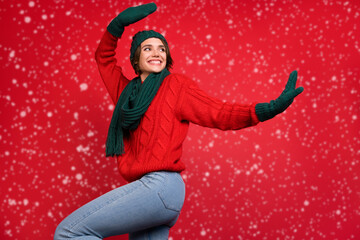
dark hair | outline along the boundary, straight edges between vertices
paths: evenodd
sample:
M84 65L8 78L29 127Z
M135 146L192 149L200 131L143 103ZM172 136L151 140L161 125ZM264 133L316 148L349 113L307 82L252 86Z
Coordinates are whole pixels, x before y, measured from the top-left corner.
M142 73L139 67L139 61L141 50L141 43L137 48L134 55L133 59L131 59L131 64L136 74L139 75ZM166 58L166 66L165 66L167 69L168 70L172 69L173 64L173 60L171 56L169 48L167 43L161 39L160 39L164 46L165 46Z

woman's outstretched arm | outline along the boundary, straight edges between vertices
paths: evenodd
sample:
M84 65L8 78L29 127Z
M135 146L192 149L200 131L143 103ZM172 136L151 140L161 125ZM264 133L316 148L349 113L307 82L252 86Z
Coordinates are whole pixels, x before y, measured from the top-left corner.
M118 39L122 37L125 27L142 19L154 12L157 8L154 3L150 3L135 7L131 7L124 10L116 17L111 21L107 28L107 30L104 34L97 49L95 53L95 57L101 77L115 105L122 91L128 83L130 81L123 74L121 67L117 65L117 61L115 57Z
M282 112L290 106L296 96L300 94L304 89L301 87L296 88L297 72L293 71L290 76L284 90L278 98L267 103L252 103L248 104L234 103L228 103L209 96L203 91L191 80L183 76L183 77L187 79L184 84L184 90L180 96L178 108L176 114L179 120L183 121L184 120L206 127L217 128L223 130L235 130L256 125L260 121L262 122L270 119Z
M129 80L123 75L122 68L117 65L117 61L115 57L116 52L115 51L117 44L118 38L114 36L107 31L106 31L103 36L97 49L95 55L96 62L98 66L99 72L108 92L115 105L122 91L129 82Z

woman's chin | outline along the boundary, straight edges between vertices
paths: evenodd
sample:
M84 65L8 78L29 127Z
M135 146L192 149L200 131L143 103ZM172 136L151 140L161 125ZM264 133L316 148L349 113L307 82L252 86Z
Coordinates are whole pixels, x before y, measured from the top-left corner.
M157 68L159 69L155 69L151 72L155 73L158 73L162 71L164 68Z

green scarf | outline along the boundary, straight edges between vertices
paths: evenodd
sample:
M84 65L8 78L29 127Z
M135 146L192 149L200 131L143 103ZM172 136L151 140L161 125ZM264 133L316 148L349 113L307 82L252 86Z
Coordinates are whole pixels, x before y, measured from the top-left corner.
M130 81L121 94L114 110L110 125L109 127L106 145L106 157L111 156L124 154L124 147L123 136L130 130L135 130L139 125L141 118L147 110L165 77L169 75L170 73L166 68L159 73L151 73L142 84L139 76Z

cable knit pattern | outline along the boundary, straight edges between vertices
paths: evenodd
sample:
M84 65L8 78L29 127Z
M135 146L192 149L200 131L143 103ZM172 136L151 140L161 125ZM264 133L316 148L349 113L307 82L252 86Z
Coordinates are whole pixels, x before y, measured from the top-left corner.
M195 82L183 75L179 74L169 74L164 80L151 104L141 120L137 129L130 132L130 137L124 138L125 154L119 156L118 159L119 170L124 179L130 182L138 179L145 174L149 172L164 170L182 172L185 168L185 164L181 161L182 149L182 144L185 139L190 121L198 125L226 130L233 130L256 125L259 121L255 113L255 103L250 105L226 103L214 98L210 97L201 90L200 90ZM96 61L102 78L115 104L121 92L129 81L122 73L120 67L116 66L115 51L118 39L106 31L102 39L96 52Z

